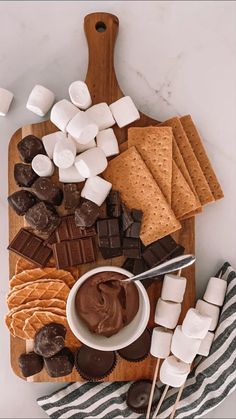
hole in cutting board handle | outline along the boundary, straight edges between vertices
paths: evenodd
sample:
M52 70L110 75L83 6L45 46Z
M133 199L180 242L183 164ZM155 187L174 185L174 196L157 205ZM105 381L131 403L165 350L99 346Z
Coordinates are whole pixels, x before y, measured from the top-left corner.
M104 22L100 21L96 23L95 27L97 32L105 32L107 27L106 28L106 24Z

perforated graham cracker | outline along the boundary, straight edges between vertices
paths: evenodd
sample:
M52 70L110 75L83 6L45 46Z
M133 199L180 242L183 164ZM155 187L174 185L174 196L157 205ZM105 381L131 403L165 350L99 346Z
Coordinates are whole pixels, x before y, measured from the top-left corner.
M128 147L135 146L149 169L169 204L171 204L171 193L172 171L172 129L168 127L156 127L133 127L128 129Z
M47 324L54 322L63 324L66 328L68 328L68 324L65 316L58 315L54 313L37 311L30 317L26 320L24 328L24 332L28 339L33 339L37 331Z
M36 280L41 279L48 279L46 278L54 279L58 279L64 281L66 285L67 285L71 288L74 284L75 283L75 279L74 278L70 272L59 269L53 268L36 268L34 269L26 270L19 273L13 276L10 281L10 287L12 288L18 285L19 285Z
M165 199L159 187L135 147L130 147L129 149L110 161L108 167L104 173L104 178L112 183L114 189L118 190L121 194L122 199L127 206L131 208L137 208L143 210L143 217L140 236L142 241L146 245L167 235L181 228L181 226Z
M200 201L202 205L204 205L210 202L214 201L214 197L212 193L198 161L194 153L190 143L186 135L182 125L179 118L175 117L166 121L161 125L166 126L172 127L174 136L187 168Z
M215 173L204 147L199 133L190 115L187 115L180 118L181 123L187 136L190 143L197 158L208 183L215 200L221 199L224 195Z
M39 268L36 265L30 262L25 259L20 257L17 261L15 269L15 274L17 274L23 271ZM74 267L69 267L65 270L71 273L75 280L77 280L79 276L79 268L76 266L72 266ZM47 267L56 267L55 261L54 258L50 258L50 259L47 264Z

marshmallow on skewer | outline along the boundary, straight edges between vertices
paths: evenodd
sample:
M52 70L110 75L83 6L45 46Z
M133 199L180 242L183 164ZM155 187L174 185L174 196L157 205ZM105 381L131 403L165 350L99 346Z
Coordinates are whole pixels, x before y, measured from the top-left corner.
M86 180L84 187L81 192L81 197L85 198L93 202L99 206L101 206L103 202L104 202L110 191L112 186L112 184L110 183L98 176L94 176L96 177L91 177Z
M54 166L52 162L48 156L42 154L38 154L33 158L32 163L32 168L37 175L41 177L47 177L52 176L52 175L54 171Z
M183 299L186 287L186 282L187 282L186 278L176 275L170 274L166 274L163 281L162 291L161 293L161 297L163 300L175 302L180 303L184 300Z
M176 387L177 388L183 385L185 382L190 371L190 366L189 364L177 359L175 356L171 355L163 361L163 362L160 369L160 379L162 383L172 387Z
M130 97L129 96L125 96L114 102L110 105L110 109L116 122L120 129L127 125L139 119L140 119L140 115L134 103Z
M42 137L42 141L47 154L50 159L53 159L53 154L56 143L61 140L65 140L67 138L66 134L60 131L58 131L51 134L46 135Z
M183 333L182 328L181 326L177 326L174 332L171 345L171 352L178 358L184 362L188 363L192 363L193 360L197 354L201 344L201 339L192 338L187 336Z
M35 85L30 94L27 101L26 108L39 116L43 117L49 111L53 104L55 99L55 96L53 92L45 87L41 85Z
M8 113L11 103L13 99L13 94L9 90L2 88L0 88L0 116L6 116L7 112Z
M69 134L68 133L68 138L74 141L76 148L76 150L77 154L81 153L89 149L96 147L96 144L95 139L94 139L88 143L86 144L80 144Z
M75 165L73 165L69 167L64 169L59 167L59 181L63 183L73 183L82 182L86 179L82 177L76 168Z
M157 302L155 314L155 323L167 328L172 329L176 328L181 311L181 305L180 303L176 303L165 301L160 298L159 298Z
M98 127L94 121L88 116L86 112L82 111L79 111L71 120L68 124L67 127L67 131L74 139L76 141L80 144L86 144L91 142L96 136L98 132Z
M182 325L182 331L186 336L194 338L204 339L208 331L211 324L211 317L201 314L198 310L194 308L190 308L187 312Z
M104 130L114 125L115 123L112 113L107 103L103 102L95 105L86 110L86 114L88 115L90 119L94 121L94 122L98 127L99 131Z
M202 339L200 347L198 351L198 355L207 356L208 356L214 339L214 333L210 332L207 332L207 334L203 340Z
M169 330L166 330L162 327L155 327L153 330L151 344L150 353L155 357L161 359L163 359L169 356L171 347L171 342L173 334L173 332Z
M53 155L53 160L56 166L61 168L64 169L68 168L74 164L76 153L76 148L74 142L68 138L61 140L55 144Z
M218 323L220 312L220 311L219 307L211 304L199 299L196 304L196 309L203 315L205 315L211 317L212 320L209 329L209 331L214 331Z
M227 286L227 282L224 280L220 278L215 277L211 277L208 283L203 299L209 303L214 304L221 307L223 305L225 297Z
M82 176L86 178L93 177L101 173L106 169L107 165L107 161L106 157L104 153L100 148L99 149L98 147L87 150L76 157L75 161L75 165L77 169Z
M83 110L85 110L91 106L92 104L91 96L88 88L86 84L82 81L73 81L69 87L69 95L72 103L79 108Z
M78 108L77 108L69 101L65 99L63 99L55 104L51 110L50 119L53 123L55 125L63 132L66 132L66 128L70 121L76 114L80 112Z
M119 148L117 139L114 132L112 128L111 128L99 131L96 138L97 142L97 146L102 149L107 157L110 157L119 154Z

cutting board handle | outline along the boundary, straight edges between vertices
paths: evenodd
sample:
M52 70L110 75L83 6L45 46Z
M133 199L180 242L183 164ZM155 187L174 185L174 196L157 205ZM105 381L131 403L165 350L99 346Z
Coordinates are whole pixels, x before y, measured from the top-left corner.
M88 68L86 78L86 82L92 94L93 104L98 103L103 101L111 103L119 97L123 96L123 95L117 81L114 68L114 50L117 34L118 34L119 20L116 16L108 13L98 13L100 12L87 15L84 20L84 30L87 38L89 53L89 57Z

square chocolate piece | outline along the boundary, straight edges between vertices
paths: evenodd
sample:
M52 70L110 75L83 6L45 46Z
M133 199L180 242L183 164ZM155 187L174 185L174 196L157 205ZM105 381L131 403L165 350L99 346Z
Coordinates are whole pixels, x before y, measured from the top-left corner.
M101 253L103 258L106 259L111 259L117 257L122 256L123 252L122 248L99 248L99 249Z
M119 223L118 219L114 218L113 219L109 219L101 220L97 221L98 244L100 248L120 248L121 246L121 240L120 236Z
M139 222L133 222L129 228L125 231L125 236L129 238L138 238L140 237L141 223Z
M124 238L123 241L123 253L126 257L134 259L140 259L141 257L141 243L140 239L132 238Z
M112 217L116 217L118 218L121 214L121 203L120 194L118 191L112 190L109 194L106 201L107 203L108 216Z

